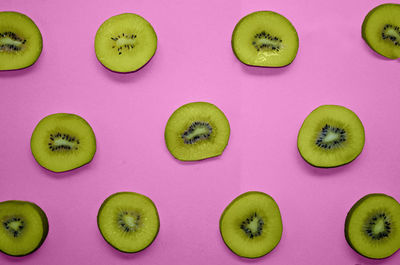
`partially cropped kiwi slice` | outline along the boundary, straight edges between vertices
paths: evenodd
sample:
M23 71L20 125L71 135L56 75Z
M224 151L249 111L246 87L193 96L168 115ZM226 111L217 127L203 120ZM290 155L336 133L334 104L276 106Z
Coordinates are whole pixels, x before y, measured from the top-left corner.
M362 25L362 37L370 47L376 52L388 58L393 59L400 58L400 4L383 4L376 7L369 12L365 18Z
M157 47L157 36L151 24L142 17L136 14L129 13L119 14L108 19L101 25L96 34L95 41L95 50L98 60L107 68L116 72L130 72L138 70L142 67L152 58L156 51Z
M96 150L96 141L94 133L91 127L84 119L77 115L64 113L58 113L47 116L40 121L34 130L31 139L31 150L34 157L40 165L49 170L56 172L62 172L74 169L89 163L92 159Z
M159 231L160 222L158 212L155 205L150 198L138 193L130 192L120 192L112 195L104 201L99 210L97 218L98 227L104 239L113 247L121 252L132 253L138 252L148 247L155 239Z
M167 123L165 130L165 139L166 145L171 154L176 158L183 161L187 161L200 160L221 155L228 143L230 132L229 122L223 112L213 104L205 102L194 102L183 105L172 114Z
M280 211L278 206L272 197L264 193L255 191L251 191L242 194L233 200L225 209L220 219L220 232L223 240L229 249L239 256L249 258L255 258L263 256L272 251L278 244L282 235L282 221Z
M12 70L25 68L34 64L40 55L42 50L42 36L37 26L30 18L23 14L16 12L0 12L0 70Z
M310 164L317 167L335 167L346 164L354 160L361 152L363 148L365 140L365 135L364 128L360 120L354 112L342 106L334 105L323 105L312 111L304 121L299 132L297 141L298 149L302 157Z
M43 210L38 206L32 202L12 200L10 201L6 201L0 202L0 251L8 255L15 256L24 256L33 252L39 248L46 239L48 232L48 220Z
M299 39L296 30L289 20L283 16L275 12L269 11L259 11L250 14L242 18L237 24L233 32L231 42L233 51L236 56L242 63L253 66L270 67L281 67L290 64L296 57L299 45Z
M349 245L357 252L363 256L375 259L380 259L388 257L395 253L400 247L400 204L393 198L384 194L369 194L360 199L351 209L346 217L345 226L345 237Z

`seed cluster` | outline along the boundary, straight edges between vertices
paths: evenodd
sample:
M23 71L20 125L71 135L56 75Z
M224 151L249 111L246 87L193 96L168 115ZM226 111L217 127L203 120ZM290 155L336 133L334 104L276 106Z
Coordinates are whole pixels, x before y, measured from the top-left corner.
M139 226L140 215L138 214L137 213L124 211L125 212L120 213L118 218L117 222L120 226L120 227L124 232L128 232L137 231L137 227ZM132 216L135 220L135 225L131 226L133 225L126 224L123 218L123 217L127 215L128 215Z
M3 222L3 225L7 231L8 231L15 237L16 237L21 233L23 228L24 228L24 222L21 218L15 217L8 219L7 221ZM18 230L16 230L11 227L10 228L10 223L12 223L13 222L18 222L21 224L18 226Z
M181 136L184 141L185 144L192 144L200 140L209 138L212 132L212 128L209 123L200 121L195 121L197 122L193 122L190 126ZM198 127L202 127L207 129L208 131L208 133L197 135L192 138L188 138L188 136L194 132Z
M382 39L388 39L392 41L396 46L400 46L400 28L398 26L394 26L390 24L386 24L383 29L382 34ZM388 34L387 35L387 30L390 29L394 29L398 35L398 37Z
M375 240L379 240L385 237L388 237L391 231L391 227L390 226L391 224L389 219L386 215L385 213L381 213L374 216L369 220L367 225L366 226L366 232L371 238ZM377 234L373 232L373 227L379 220L383 220L383 221L385 225L385 231L377 233Z
M137 36L138 35L132 34L127 35L129 34L122 33L122 38L121 35L119 35L116 37L111 37L111 40L115 41L115 45L112 46L112 48L117 48L117 51L120 56L122 53L122 49L125 48L129 50L135 47L134 46L133 44L127 44L120 46L116 45L117 41L121 38L130 39L134 40Z
M277 51L279 51L280 47L280 43L283 41L281 39L275 36L272 36L264 31L263 31L260 33L255 35L252 43L253 45L257 50L258 51L260 51L260 49L269 49ZM274 43L262 43L260 44L261 41L259 40L264 39L270 40L268 41Z
M58 132L59 133L54 134L50 134L50 142L48 143L50 151L65 150L70 150L72 149L77 150L80 143L80 141L74 137L71 137L71 136L67 134L63 134ZM66 144L57 145L54 141L58 139L62 139L67 141L73 144L73 146Z
M318 147L326 149L331 149L339 147L342 142L346 141L346 133L344 129L337 128L326 124L321 130L321 131L315 143ZM340 138L330 142L324 141L324 140L328 133L334 133L338 135Z
M15 41L18 41L22 43L20 44L25 44L26 42L26 40L19 37L19 36L12 32L3 32L5 33L0 33L0 38L5 38L7 37ZM5 51L18 51L22 49L22 47L20 46L15 45L11 44L3 44L1 45L0 46L0 51L4 50Z
M263 230L264 222L261 218L257 217L257 215L255 212L254 214L241 223L240 228L245 232L247 236L252 239L253 238L261 235ZM248 225L256 218L258 218L257 224L257 228L256 232L253 233L251 229L248 228Z

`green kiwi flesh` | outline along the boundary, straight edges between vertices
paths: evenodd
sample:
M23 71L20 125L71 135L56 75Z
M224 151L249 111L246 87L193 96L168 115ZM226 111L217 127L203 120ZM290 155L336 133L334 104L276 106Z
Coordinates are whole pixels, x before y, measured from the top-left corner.
M153 56L155 54L157 47L157 36L151 24L142 17L136 14L129 13L119 14L108 19L101 25L96 34L95 39L95 50L97 58L105 67L115 72L132 72L137 70L144 66Z
M165 139L166 145L170 153L177 159L183 161L187 161L200 160L221 155L228 143L230 132L230 126L226 117L222 111L213 104L205 102L194 102L183 105L172 114L167 123L165 130Z
M16 12L0 12L0 70L14 70L28 67L35 63L40 55L42 50L42 36L37 26L30 18L23 14Z
M132 253L138 252L148 247L155 239L159 231L160 222L158 212L155 205L150 198L138 193L130 192L120 192L112 195L103 202L99 210L97 218L98 227L104 239L113 247L121 252Z
M10 201L6 201L0 202L0 220L1 224L0 231L0 251L11 256L24 256L33 252L39 248L46 239L48 232L48 220L43 210L38 206L32 202L12 200Z
M334 105L322 105L310 113L304 121L299 132L297 141L298 149L303 159L313 166L320 167L337 167L348 163L354 160L361 152L364 146L365 140L365 135L364 128L360 120L354 112L342 106Z
M231 43L234 54L244 64L253 66L270 67L281 67L290 64L296 57L299 45L299 39L296 30L289 20L283 16L275 12L269 11L258 11L247 15L238 22L233 32Z
M369 12L365 18L362 25L362 37L370 47L372 49L379 54L391 59L395 59L400 58L400 4L383 4L376 7Z
M54 172L62 172L74 169L83 166L91 161L96 151L96 141L94 133L89 124L81 117L74 114L58 113L47 116L40 121L35 128L32 134L31 141L31 151L36 161L45 168Z
M226 207L221 216L219 225L222 238L225 243L230 250L239 256L247 258L257 258L265 255L272 251L278 244L281 238L283 229L281 216L279 208L277 204L272 197L264 193L255 191L251 191L242 194L236 198Z
M388 257L395 253L400 247L400 204L393 198L384 194L370 194L365 196L355 203L347 215L345 223L345 237L349 245L359 254L368 258L376 259L380 259Z

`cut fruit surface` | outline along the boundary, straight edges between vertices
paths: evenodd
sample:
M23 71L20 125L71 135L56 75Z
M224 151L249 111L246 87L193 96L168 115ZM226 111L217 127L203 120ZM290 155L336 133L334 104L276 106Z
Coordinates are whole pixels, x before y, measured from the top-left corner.
M361 152L363 148L365 140L365 135L364 128L360 120L354 112L344 107L336 105L322 105L310 113L304 121L298 135L298 149L302 157L310 164L317 167L334 167L346 164L354 160Z
M124 13L110 18L101 25L96 34L95 41L95 50L98 60L107 68L116 72L130 72L138 70L142 67L152 58L156 51L157 47L157 36L151 24L142 17L136 14L128 13Z
M5 201L0 203L0 251L8 255L15 256L24 256L33 252L39 248L47 237L48 231L48 220L44 212L40 207L33 203L25 201Z
M204 159L221 155L228 143L230 132L229 122L223 112L214 105L206 102L194 102L182 106L175 111L168 120L165 130L165 139L166 145L171 154L176 158L183 161L191 161Z
M295 58L297 54L299 43L298 35L293 25L286 18L279 14L271 11L259 11L250 14L242 18L237 24L233 32L231 42L233 51L236 56L242 63L253 66L272 67L281 67L290 64Z
M0 70L12 70L26 68L36 62L42 51L42 36L37 26L30 18L23 14L16 12L0 12Z
M158 233L160 224L158 212L153 202L147 197L141 194L130 192L120 192L112 195L105 200L101 206L98 213L97 220L99 229L104 239L114 248L122 252L132 253L141 251L150 245L154 240Z
M220 233L227 247L239 256L249 258L257 258L265 255L274 249L278 244L281 238L283 229L281 216L279 208L273 198L266 194L261 192L251 191L243 194L234 199L225 209L220 219Z
M345 237L350 246L357 252L362 255L369 258L380 259L388 257L394 254L400 247L400 204L393 198L384 194L369 194L358 201L351 209L346 217L345 226Z
M57 113L48 116L42 119L34 129L31 139L31 150L35 159L40 165L49 170L56 172L61 172L71 170L87 164L92 160L96 150L96 141L94 133L91 127L84 119L77 115L73 114Z
M376 7L369 12L365 18L362 25L362 37L370 47L376 52L388 58L393 59L400 58L400 4L383 4Z

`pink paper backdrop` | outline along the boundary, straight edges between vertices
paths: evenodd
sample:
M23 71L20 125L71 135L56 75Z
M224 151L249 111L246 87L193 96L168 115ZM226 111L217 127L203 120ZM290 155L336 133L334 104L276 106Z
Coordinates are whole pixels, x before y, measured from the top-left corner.
M0 10L24 12L35 21L43 35L44 49L37 63L28 69L0 73L0 130L1 134L0 163L0 201L13 199L33 201L43 208L49 218L50 228L47 240L37 252L22 258L12 258L0 253L0 264L153 264L297 264L351 265L384 264L400 264L400 253L381 261L369 260L358 255L346 244L343 231L346 213L357 200L368 193L383 192L400 200L400 142L398 138L400 119L399 61L388 60L372 52L361 38L361 24L368 11L385 1L345 0L327 1L261 0L247 1L131 0L89 0L83 1L13 0L0 2ZM298 131L305 117L321 104L339 104L354 110L365 125L366 141L362 154L351 164L336 169L316 169L304 162L298 153L296 145ZM218 223L220 215L229 202L240 194L250 190L267 192L276 200L281 210L284 227L282 240L275 250L263 258L252 260L240 258L231 253L220 238ZM224 111L231 124L231 137L227 148L221 157L198 162L183 163L174 159L165 147L163 136L165 125L171 113L181 105L194 101L209 101ZM297 58L290 66L278 69L253 68L241 64L233 55L230 44L232 30L241 17L256 10L273 10L286 16L295 26L299 34L300 46ZM93 126L97 139L97 153L89 165L67 173L56 174L39 167L30 152L30 136L37 122L45 116L56 112L67 112L81 115ZM149 196L157 205L161 221L160 233L152 245L144 251L133 255L120 253L109 246L100 235L96 223L97 210L105 198L118 191L135 191ZM119 74L108 71L97 61L94 50L94 36L101 23L109 17L124 12L141 14L153 25L158 36L158 49L150 63L136 73Z

